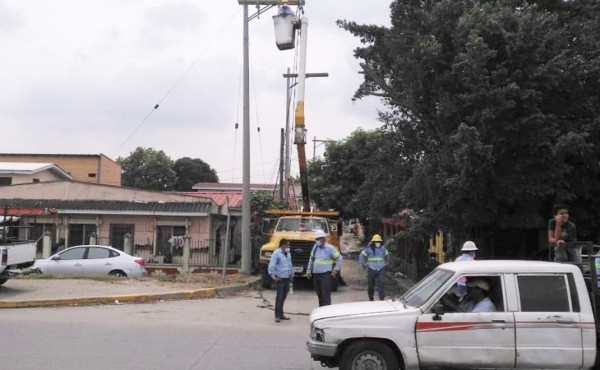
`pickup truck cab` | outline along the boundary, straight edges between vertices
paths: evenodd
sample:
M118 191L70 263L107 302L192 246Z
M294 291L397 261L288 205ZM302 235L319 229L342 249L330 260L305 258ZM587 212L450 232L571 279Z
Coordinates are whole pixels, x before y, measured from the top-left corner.
M325 366L346 369L419 369L440 368L451 369L504 368L585 369L594 366L596 351L596 330L594 314L585 281L580 269L575 265L533 261L495 261L449 262L439 266L396 301L346 303L317 308L310 314L310 337L307 345L313 359ZM464 279L468 282L485 281L486 295L493 303L494 309L486 312L471 312L473 305L468 303L469 297L458 293L457 282Z

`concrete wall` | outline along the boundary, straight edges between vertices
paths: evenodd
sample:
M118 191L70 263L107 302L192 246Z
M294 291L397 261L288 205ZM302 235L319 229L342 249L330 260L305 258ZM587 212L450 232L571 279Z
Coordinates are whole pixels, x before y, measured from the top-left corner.
M12 185L20 184L33 183L35 178L40 181L38 182L54 181L63 179L50 170L46 170L30 175L17 175L17 174L1 176L0 177L12 177Z
M0 154L0 161L9 162L26 162L49 163L55 163L72 176L74 181L120 186L121 184L121 166L104 155L51 155L19 154Z

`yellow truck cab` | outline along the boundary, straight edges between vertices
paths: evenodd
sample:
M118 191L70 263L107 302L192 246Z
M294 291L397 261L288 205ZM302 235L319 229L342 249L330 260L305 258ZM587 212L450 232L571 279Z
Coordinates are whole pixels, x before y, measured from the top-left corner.
M306 269L312 249L315 243L315 234L316 230L322 230L328 235L327 242L339 250L340 246L339 241L339 235L342 230L338 228L337 221L327 218L338 216L339 212L333 211L307 212L302 212L279 210L270 210L265 213L272 215L282 215L278 219L275 227L267 232L270 236L270 241L261 247L259 260L261 271L261 285L265 288L270 288L272 280L268 273L268 266L272 253L280 246L280 241L284 239L290 241L290 249L295 276L300 277L306 277ZM338 273L331 289L336 290L339 283L340 276Z

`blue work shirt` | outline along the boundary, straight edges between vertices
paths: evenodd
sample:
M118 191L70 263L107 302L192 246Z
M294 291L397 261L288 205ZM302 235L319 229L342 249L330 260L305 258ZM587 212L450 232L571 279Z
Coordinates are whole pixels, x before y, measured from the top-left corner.
M341 268L342 261L342 257L339 251L334 247L328 243L324 243L323 245L319 246L315 245L312 250L307 267L307 271L312 271L313 274L319 274L329 272L332 270L333 260L335 260L335 270L339 272Z
M455 259L455 262L468 261L472 261L476 258L468 253L463 253ZM466 288L467 279L463 276L464 277L460 277L457 283L459 287L461 286Z
M376 248L374 245L366 248L360 253L359 258L359 262L361 266L367 265L372 270L378 271L384 268L387 263L389 259L389 254L386 248L382 246Z
M486 297L478 303L472 308L470 312L475 313L496 312L496 307L489 297Z
M281 248L277 248L273 253L270 260L268 267L268 274L273 278L291 278L293 273L291 253L287 251L287 257L285 251Z

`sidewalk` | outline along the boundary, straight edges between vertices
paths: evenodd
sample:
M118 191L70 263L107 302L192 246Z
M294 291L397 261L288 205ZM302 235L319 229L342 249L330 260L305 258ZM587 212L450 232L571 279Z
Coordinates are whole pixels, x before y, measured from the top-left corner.
M12 308L86 305L155 302L170 300L211 298L226 293L245 289L257 283L259 278L252 276L248 276L247 282L214 287L201 287L200 285L169 283L148 279L139 280L129 279L101 281L84 279L11 279L0 287L0 308Z

